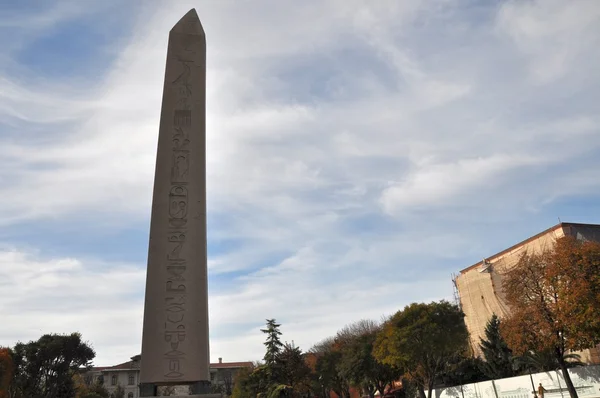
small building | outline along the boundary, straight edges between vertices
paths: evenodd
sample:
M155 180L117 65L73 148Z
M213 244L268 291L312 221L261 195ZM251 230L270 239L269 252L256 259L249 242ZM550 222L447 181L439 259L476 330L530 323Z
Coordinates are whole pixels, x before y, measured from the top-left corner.
M90 382L101 382L113 398L118 386L122 387L125 393L124 398L139 398L139 379L141 355L131 356L131 360L114 366L104 367L95 367L86 373L85 378ZM240 369L252 366L252 362L224 362L219 357L219 363L210 363L210 376L212 385L220 387L222 392L227 395L231 392L235 375ZM179 393L187 394L187 391L180 391Z
M600 225L590 224L560 223L521 242L486 258L462 270L454 280L458 293L462 309L465 314L465 322L470 335L470 344L475 356L479 356L482 354L479 346L480 338L485 337L485 328L488 321L494 313L501 318L509 315L510 309L506 302L502 286L504 274L516 265L523 253L539 253L552 247L557 239L566 236L571 236L581 240L588 240L600 242ZM581 357L582 362L592 364L600 364L600 346L593 349L578 353Z

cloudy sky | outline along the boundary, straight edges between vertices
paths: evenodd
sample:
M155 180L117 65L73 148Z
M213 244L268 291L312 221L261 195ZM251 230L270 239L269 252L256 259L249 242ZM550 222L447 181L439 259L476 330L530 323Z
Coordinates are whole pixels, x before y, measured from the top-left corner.
M261 327L266 317L280 320L285 339L305 349L352 321L392 313L411 302L452 298L451 274L561 221L600 223L600 2L593 0L486 1L480 0L385 1L331 0L207 1L0 1L0 346L39 338L43 333L80 331L97 351L96 365L119 364L140 351L151 195L168 31L191 7L196 7L208 37L207 101L208 197L211 348L212 361L257 360L263 356Z

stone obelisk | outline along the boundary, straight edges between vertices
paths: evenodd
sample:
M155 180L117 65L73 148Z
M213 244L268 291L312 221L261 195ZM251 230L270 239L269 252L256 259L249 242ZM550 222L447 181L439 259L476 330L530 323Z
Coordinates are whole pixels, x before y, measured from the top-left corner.
M143 328L140 385L140 396L156 396L158 385L190 385L193 394L208 394L210 387L209 361L206 210L205 104L206 80L206 47L205 34L196 12L193 8L172 28L169 35L158 143L151 217Z

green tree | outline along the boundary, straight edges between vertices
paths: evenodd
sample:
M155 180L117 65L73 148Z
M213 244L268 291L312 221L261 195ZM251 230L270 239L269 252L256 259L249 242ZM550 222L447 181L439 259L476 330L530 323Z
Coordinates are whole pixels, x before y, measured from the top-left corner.
M600 304L600 243L583 241L579 241L571 237L564 237L557 240L552 248L537 254L524 253L515 267L506 273L503 285L507 301L512 310L511 315L502 321L501 331L509 346L516 355L523 355L531 351L541 353L552 352L562 373L571 398L577 398L578 394L569 376L567 356L569 352L590 348L600 342L600 318L598 314Z
M480 357L472 357L466 352L457 355L449 360L440 375L440 381L446 386L453 386L474 383L489 380L489 378L484 371L485 363Z
M14 348L13 355L15 370L12 383L13 397L34 398L40 397L49 398L72 398L76 396L76 391L73 376L81 368L89 368L92 360L95 356L95 351L82 340L79 332L68 335L49 334L42 336L39 340L26 343L17 343Z
M402 375L395 367L377 361L373 355L373 349L377 336L378 328L372 328L374 329L362 331L360 335L348 340L341 348L342 356L338 368L342 376L351 381L354 386L362 388L367 395L371 398L375 396L375 392L379 390L380 396L384 396L387 388Z
M286 344L276 360L276 372L274 380L277 384L287 386L286 391L295 394L308 393L311 385L310 374L311 376L311 370L305 361L303 354L300 348Z
M319 384L325 389L329 391L333 391L338 397L347 398L350 396L350 382L339 372L338 365L341 362L342 354L339 350L333 349L318 354L319 356L316 362L316 372L318 376Z
M416 383L421 397L425 397L424 389L428 388L428 398L431 398L432 392L436 379L445 368L448 362L458 354L466 351L468 346L468 334L464 321L464 314L457 306L444 301L428 303L414 303L397 312L383 328L377 337L374 349L375 358L385 364L406 370L406 375Z
M277 357L283 348L283 344L279 337L282 333L279 329L281 325L276 323L276 319L267 319L266 322L267 322L266 329L262 329L260 330L268 336L264 344L266 347L266 352L264 358L265 363L268 368L274 364L275 364Z
M513 367L514 358L512 352L501 334L500 329L501 321L494 313L486 325L485 332L485 339L480 339L480 345L485 361L483 365L483 370L488 377L494 379L498 379L515 376L515 371Z

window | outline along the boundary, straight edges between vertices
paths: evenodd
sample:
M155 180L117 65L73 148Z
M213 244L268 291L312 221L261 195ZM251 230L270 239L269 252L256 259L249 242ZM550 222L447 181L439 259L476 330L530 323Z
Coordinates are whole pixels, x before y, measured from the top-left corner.
M134 385L135 383L135 375L133 374L129 374L128 379L128 384L130 385Z
M111 385L117 385L117 375L112 375L111 378Z
M127 397L130 398L134 398L134 396L133 392L129 392Z
M210 373L210 378L211 382L213 382L215 378L215 373L210 372L212 373Z

